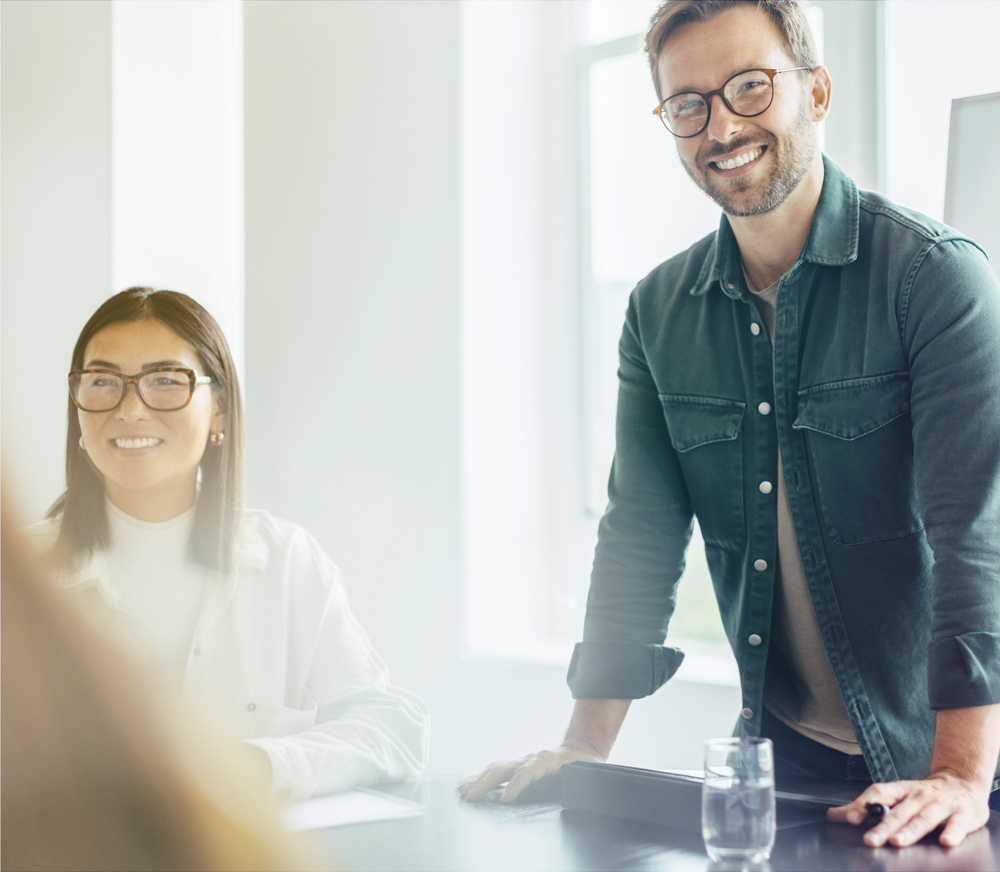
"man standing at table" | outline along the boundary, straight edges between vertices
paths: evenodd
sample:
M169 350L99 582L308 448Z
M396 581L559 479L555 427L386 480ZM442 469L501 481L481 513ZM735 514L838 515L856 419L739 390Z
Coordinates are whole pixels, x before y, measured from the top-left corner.
M683 654L663 644L694 514L699 521L724 625L740 667L743 705L738 731L774 739L778 773L875 784L830 818L859 824L869 801L893 806L884 821L865 834L867 844L909 845L942 823L941 843L954 846L986 822L1000 754L1000 289L979 247L955 231L857 186L817 149L817 125L828 113L831 79L819 62L802 6L792 0L667 0L653 16L646 43L662 119L692 180L725 212L718 231L655 269L632 293L621 340L616 454L593 569L583 640L575 649L568 680L577 703L564 742L554 749L489 767L459 789L471 801L508 779L502 802L571 760L606 760L631 700L653 693L676 671ZM921 119L914 119L912 146L919 149ZM932 68L913 70L914 88Z

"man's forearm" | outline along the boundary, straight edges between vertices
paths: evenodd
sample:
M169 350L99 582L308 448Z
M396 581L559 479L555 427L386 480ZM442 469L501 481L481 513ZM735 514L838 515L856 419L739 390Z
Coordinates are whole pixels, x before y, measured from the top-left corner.
M571 720L564 739L564 745L589 751L604 760L608 757L628 710L631 700L619 699L590 698L576 700Z
M993 779L1000 754L1000 704L957 709L944 709L937 712L935 740L930 774L949 773L969 782L989 785Z

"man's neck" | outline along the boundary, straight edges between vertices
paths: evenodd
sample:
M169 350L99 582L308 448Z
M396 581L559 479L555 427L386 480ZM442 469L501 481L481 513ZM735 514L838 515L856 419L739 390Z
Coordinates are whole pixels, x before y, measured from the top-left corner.
M817 151L812 164L798 186L776 209L764 214L745 217L728 217L738 244L743 266L753 285L758 289L768 288L780 279L794 264L809 234L823 184L824 172L821 153Z

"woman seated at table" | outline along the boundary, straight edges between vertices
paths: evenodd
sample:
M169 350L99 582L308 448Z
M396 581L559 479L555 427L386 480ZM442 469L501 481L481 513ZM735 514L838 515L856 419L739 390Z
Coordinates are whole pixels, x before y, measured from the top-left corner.
M412 776L421 770L426 753L427 709L415 695L389 686L387 670L349 609L339 570L303 528L243 506L243 413L238 382L228 344L213 317L194 300L179 292L131 288L108 299L85 325L73 352L69 384L66 490L43 523L28 530L52 547L61 585L98 613L114 637L136 644L160 678L222 711L261 763L269 766L275 791L296 798ZM308 422L289 422L289 444L308 433Z

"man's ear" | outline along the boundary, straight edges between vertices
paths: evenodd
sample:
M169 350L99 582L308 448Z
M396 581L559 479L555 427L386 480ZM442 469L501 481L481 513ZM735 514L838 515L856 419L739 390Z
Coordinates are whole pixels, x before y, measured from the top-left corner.
M809 74L811 78L809 97L810 117L813 122L822 121L828 113L832 86L829 74L825 67L819 66Z

